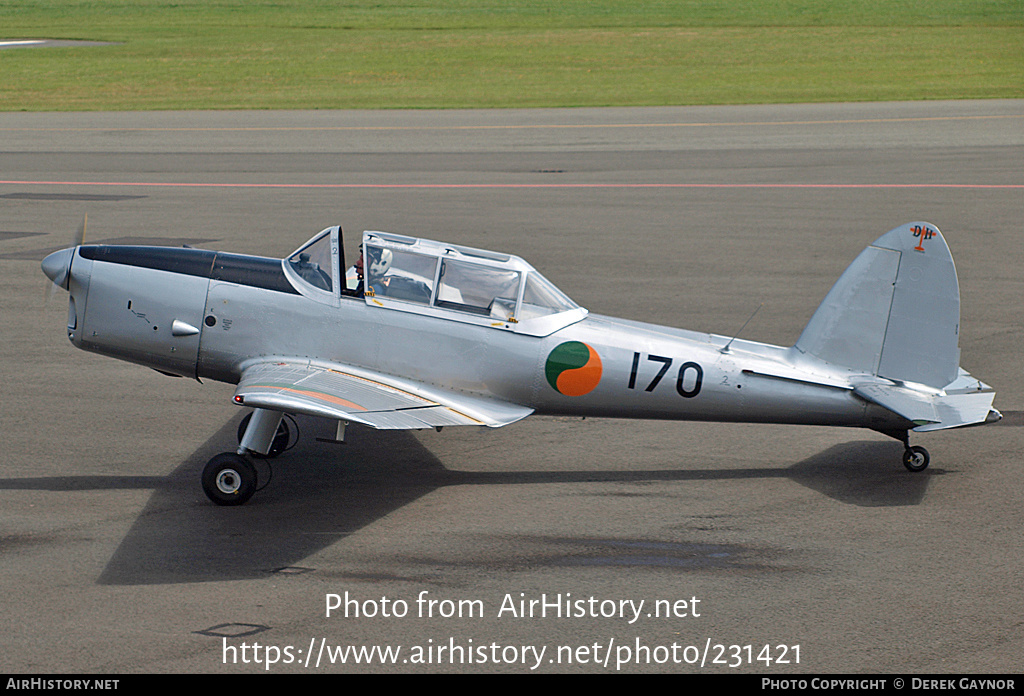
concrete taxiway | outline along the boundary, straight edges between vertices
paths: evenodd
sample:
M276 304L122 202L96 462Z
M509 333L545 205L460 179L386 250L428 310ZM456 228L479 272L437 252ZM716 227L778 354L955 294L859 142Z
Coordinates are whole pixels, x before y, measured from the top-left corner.
M1018 672L1024 644L1022 469L1021 199L1024 194L1024 101L539 111L0 114L0 261L3 469L0 479L0 590L5 595L0 671L21 673L254 672L504 672L923 673ZM593 312L720 333L733 334L763 302L743 338L790 345L844 267L874 238L904 222L927 219L944 231L957 265L962 295L961 364L996 389L1002 424L912 437L932 452L931 468L913 475L900 465L901 444L871 432L825 428L533 418L500 430L388 433L350 427L348 446L319 444L330 424L299 418L300 444L274 462L271 484L240 509L219 508L206 501L197 478L208 457L233 446L241 410L231 404L232 386L179 379L73 349L65 337L66 296L49 294L38 260L68 243L87 212L87 241L146 241L281 256L327 225L343 224L350 254L362 229L380 229L517 253ZM358 665L352 647L378 651Z

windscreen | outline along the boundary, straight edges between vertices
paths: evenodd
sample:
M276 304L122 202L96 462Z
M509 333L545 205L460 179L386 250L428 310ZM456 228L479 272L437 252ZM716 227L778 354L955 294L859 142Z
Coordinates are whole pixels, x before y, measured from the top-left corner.
M314 287L331 293L333 287L331 270L332 256L331 234L325 234L293 254L288 260L290 266L300 278Z

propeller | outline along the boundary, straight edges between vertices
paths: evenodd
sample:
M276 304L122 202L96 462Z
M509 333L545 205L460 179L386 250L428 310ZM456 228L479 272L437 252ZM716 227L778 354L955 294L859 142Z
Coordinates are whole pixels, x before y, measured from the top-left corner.
M87 214L86 214L76 233L72 246L49 254L42 262L41 266L44 273L53 283L48 289L46 300L51 299L57 288L69 290L70 269L76 248L83 244L87 225Z
M87 224L87 213L83 214L83 219L78 229L75 239L74 246L81 246L84 242Z

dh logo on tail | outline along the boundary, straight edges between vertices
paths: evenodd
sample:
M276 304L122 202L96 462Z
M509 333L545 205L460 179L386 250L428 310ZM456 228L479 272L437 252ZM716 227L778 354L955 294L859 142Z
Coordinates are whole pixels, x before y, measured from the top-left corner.
M918 238L918 245L914 247L914 250L924 252L925 250L923 245L925 241L930 239L937 234L937 231L922 225L915 225L910 228L912 233L915 238Z

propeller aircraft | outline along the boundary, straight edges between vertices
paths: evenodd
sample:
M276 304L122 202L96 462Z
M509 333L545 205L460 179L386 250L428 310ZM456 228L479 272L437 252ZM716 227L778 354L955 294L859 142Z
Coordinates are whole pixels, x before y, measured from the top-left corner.
M292 444L291 413L320 417L336 422L334 442L344 442L349 423L381 429L422 429L461 425L501 427L533 414L865 427L902 441L906 469L920 472L930 464L927 450L910 442L908 434L996 422L1002 417L993 407L994 391L959 367L959 284L947 243L935 225L916 221L895 228L865 248L834 285L794 345L786 347L597 315L579 306L518 256L383 232L363 232L358 261L346 270L340 226L326 228L284 260L187 248L77 244L46 256L41 266L48 279L70 294L67 335L75 347L147 366L168 375L235 384L234 403L254 409L240 424L238 449L215 455L203 469L202 486L209 499L219 505L245 504L259 487L251 456L276 457Z

